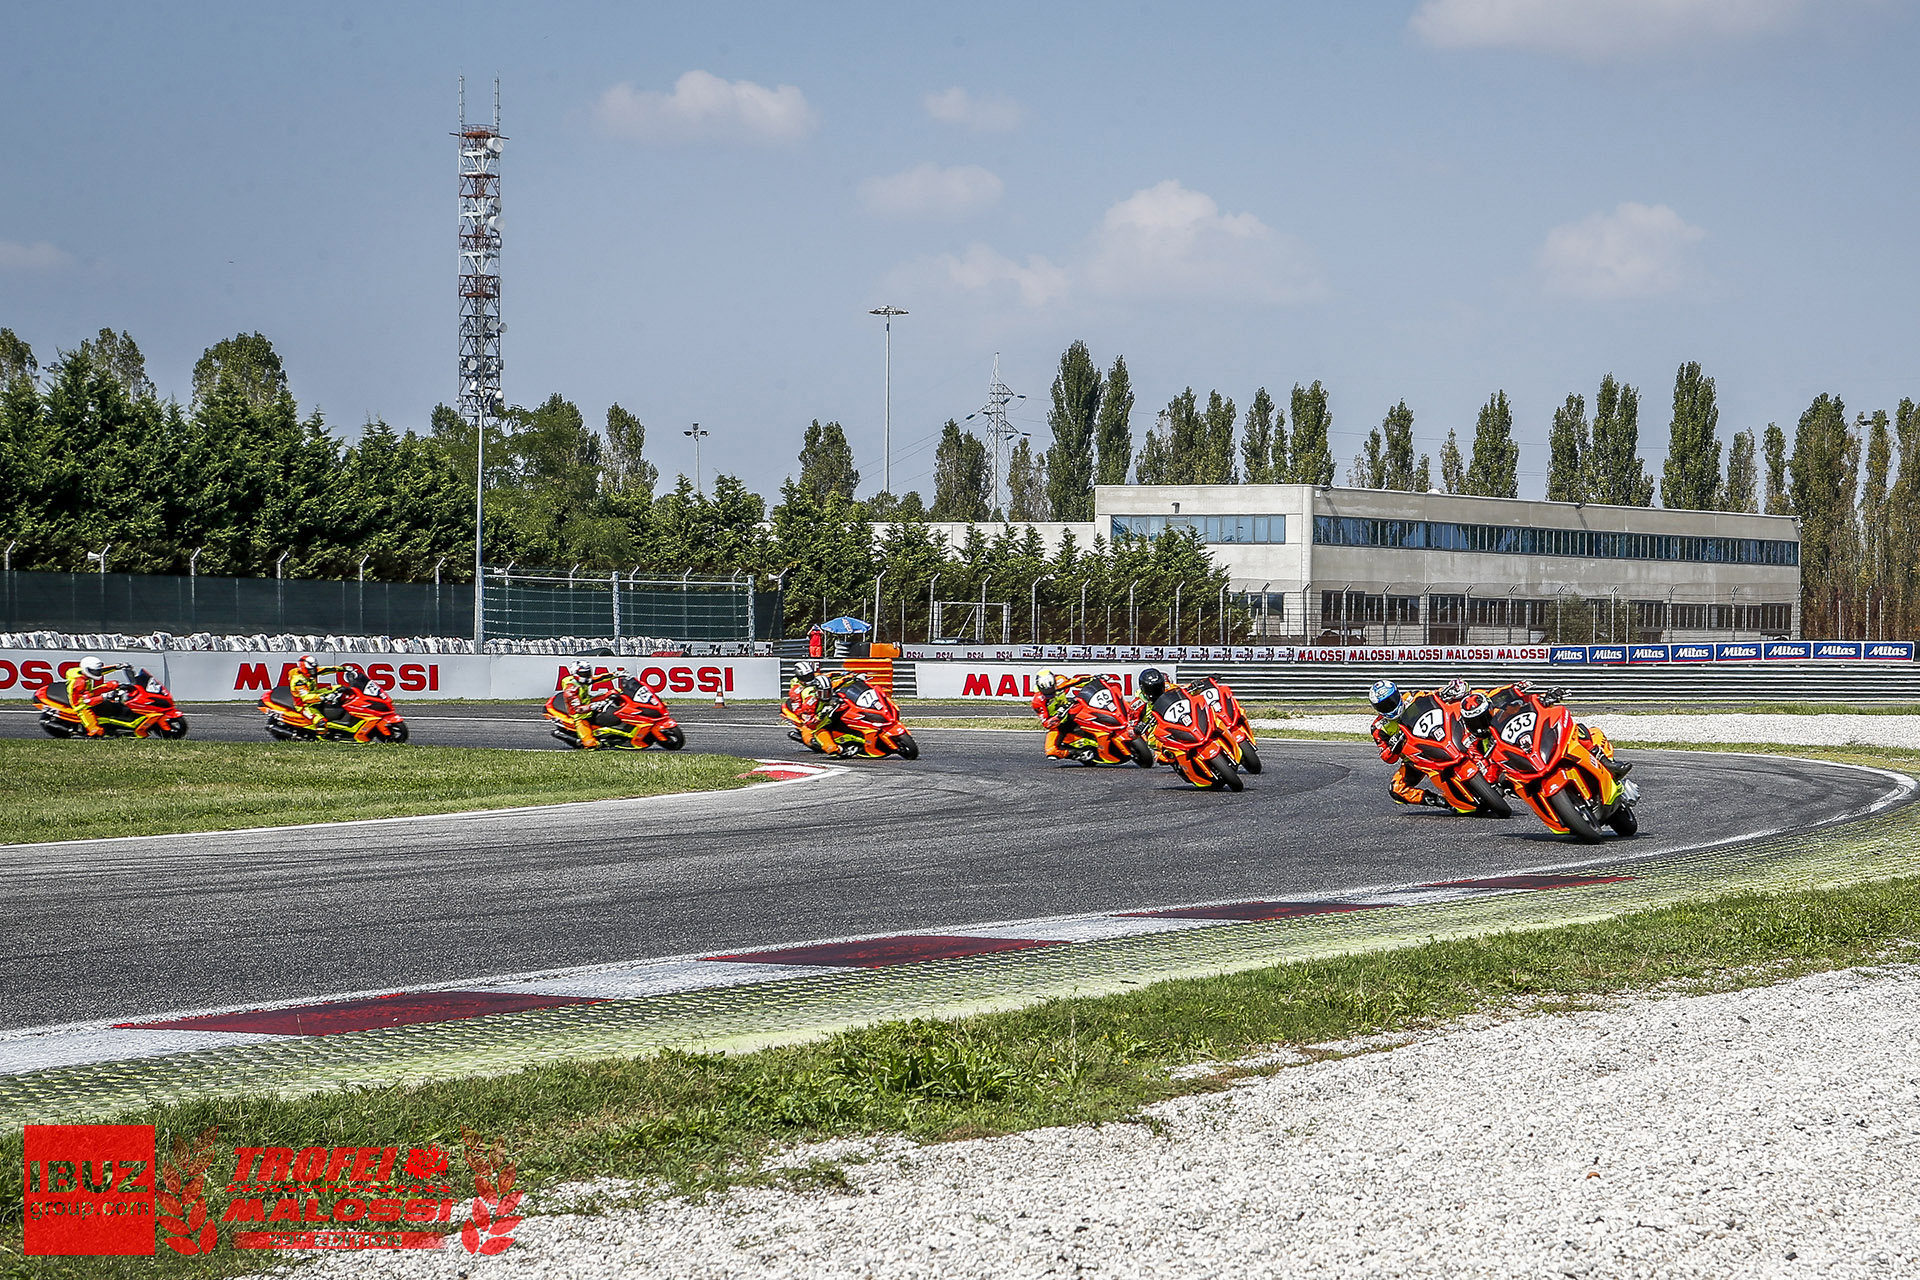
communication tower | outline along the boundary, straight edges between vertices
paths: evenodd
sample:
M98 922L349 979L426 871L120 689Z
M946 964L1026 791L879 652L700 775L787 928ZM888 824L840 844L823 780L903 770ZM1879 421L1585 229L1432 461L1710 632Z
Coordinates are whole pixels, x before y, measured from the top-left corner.
M977 417L984 418L993 453L993 483L991 506L1005 512L1009 500L1004 492L1014 439L1026 434L1008 423L1007 410L1012 402L1026 399L1025 394L1016 394L1001 380L999 369L999 354L995 353L988 398L982 408L967 416L968 422Z
M461 76L459 94L459 262L459 412L474 430L476 442L476 480L474 636L476 654L484 643L482 562L485 435L503 410L501 342L502 333L499 266L501 243L500 158L506 137L500 132L499 80L495 78L492 128L467 122L464 80Z

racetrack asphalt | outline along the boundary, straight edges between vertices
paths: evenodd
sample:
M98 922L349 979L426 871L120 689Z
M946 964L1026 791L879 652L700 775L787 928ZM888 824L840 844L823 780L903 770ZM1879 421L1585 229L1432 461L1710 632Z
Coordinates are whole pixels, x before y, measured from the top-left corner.
M307 828L0 848L0 875L8 887L0 935L0 1030L450 982L486 975L774 945L839 936L1209 901L1288 897L1647 857L1830 821L1868 808L1893 786L1883 774L1785 758L1637 751L1641 836L1587 848L1553 837L1529 814L1492 822L1391 804L1383 765L1369 743L1265 739L1266 770L1239 795L1197 792L1165 768L1083 767L1044 760L1038 732L924 728L920 760L855 761L825 780L736 792ZM557 750L534 707L407 707L414 742L400 751L450 745ZM822 760L789 741L772 706L680 707L691 747L765 759ZM268 742L251 707L187 707L195 737ZM3 710L0 735L38 734L30 713Z

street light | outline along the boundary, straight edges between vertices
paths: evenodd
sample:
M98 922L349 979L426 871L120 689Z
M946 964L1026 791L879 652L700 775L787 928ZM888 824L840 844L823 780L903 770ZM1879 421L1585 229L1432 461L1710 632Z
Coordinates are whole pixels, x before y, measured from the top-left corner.
M928 590L929 608L928 631L928 641L930 645L937 642L938 638L935 633L934 625L935 605L935 590L941 574L937 572L932 575Z
M1049 580L1054 576L1050 573L1046 573L1035 579L1031 585L1030 594L1030 621L1031 643L1038 644L1037 615L1037 588L1043 582Z
M906 315L907 311L889 305L869 311L870 315L883 317L885 324L885 412L883 434L883 491L891 495L890 464L890 342L891 318Z
M700 457L700 441L711 433L700 428L699 424L695 422L690 430L684 430L682 434L692 438L694 444L696 479L696 492L703 497Z

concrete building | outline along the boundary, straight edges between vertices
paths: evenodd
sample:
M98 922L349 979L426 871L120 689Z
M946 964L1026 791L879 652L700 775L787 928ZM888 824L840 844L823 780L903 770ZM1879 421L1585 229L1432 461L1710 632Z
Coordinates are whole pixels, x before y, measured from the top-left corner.
M1069 530L1083 548L1097 537L1156 536L1169 526L1196 530L1231 577L1231 588L1256 615L1256 634L1276 642L1394 644L1522 643L1549 640L1660 641L1798 636L1799 532L1794 518L1290 484L1277 485L1099 486L1093 522L1036 524L1051 551ZM957 545L967 526L940 526Z

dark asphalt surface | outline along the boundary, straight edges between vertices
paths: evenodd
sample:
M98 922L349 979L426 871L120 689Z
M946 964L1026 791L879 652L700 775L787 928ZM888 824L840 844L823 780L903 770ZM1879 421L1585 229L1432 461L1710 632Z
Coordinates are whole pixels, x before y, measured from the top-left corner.
M1213 900L1304 895L1647 856L1825 821L1869 806L1892 788L1887 779L1864 771L1757 757L1636 753L1642 835L1588 849L1550 836L1531 815L1497 823L1390 804L1384 767L1369 744L1268 739L1261 747L1268 768L1239 795L1195 792L1168 769L1088 768L1043 760L1038 733L925 728L920 761L856 761L834 779L737 793L587 804L546 811L80 844L0 847L0 1029L120 1017L686 953L709 953L844 935ZM557 750L534 709L411 707L412 751L438 744ZM682 707L691 747L761 758L821 761L789 741L771 706ZM250 707L188 707L195 737L267 741ZM37 734L31 715L3 709L0 736Z

